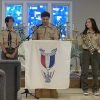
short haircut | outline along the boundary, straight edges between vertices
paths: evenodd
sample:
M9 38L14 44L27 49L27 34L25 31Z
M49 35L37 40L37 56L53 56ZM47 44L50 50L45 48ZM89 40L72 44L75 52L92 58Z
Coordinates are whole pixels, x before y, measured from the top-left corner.
M7 16L5 19L5 23L8 23L10 19L14 22L14 18L11 16Z
M46 11L45 11L41 13L41 18L44 17L49 17L50 19L50 13Z

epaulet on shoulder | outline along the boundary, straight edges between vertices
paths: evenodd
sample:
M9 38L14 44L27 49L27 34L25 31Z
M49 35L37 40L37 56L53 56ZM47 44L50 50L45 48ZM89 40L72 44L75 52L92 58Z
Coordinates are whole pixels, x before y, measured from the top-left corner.
M17 33L17 30L13 30L13 31Z
M51 24L51 28L53 28L53 29L57 27L53 24Z
M14 33L18 33L18 31L17 30L13 30Z

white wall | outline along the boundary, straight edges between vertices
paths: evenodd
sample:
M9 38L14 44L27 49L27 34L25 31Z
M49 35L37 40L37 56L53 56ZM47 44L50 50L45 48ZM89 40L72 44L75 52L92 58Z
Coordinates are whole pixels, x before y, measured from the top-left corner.
M84 24L86 20L88 17L92 17L95 18L96 21L98 26L99 26L100 29L100 12L99 14L100 6L100 0L63 0L66 1L72 1L73 6L72 11L73 9L72 15L72 19L75 26L76 27L77 27L80 32L84 30ZM5 1L4 0L0 0L0 28L1 28L2 20L2 13L1 9L2 3L1 1ZM28 1L28 0L23 0L24 2L27 1ZM57 2L62 0L56 0ZM51 0L47 0L45 1L49 1ZM21 0L16 0L18 1L19 1ZM11 0L14 1L15 1L15 0ZM33 0L29 0L30 1L31 1Z
M97 24L99 27L100 30L100 12L99 14L100 6L100 0L72 0L73 2L73 21L80 31L82 31L84 28L84 24L86 20L88 17L92 17L96 20Z

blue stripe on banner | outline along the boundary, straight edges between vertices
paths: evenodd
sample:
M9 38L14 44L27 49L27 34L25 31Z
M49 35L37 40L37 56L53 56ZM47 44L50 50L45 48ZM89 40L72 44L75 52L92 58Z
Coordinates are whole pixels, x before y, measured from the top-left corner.
M50 56L50 61L49 68L52 68L55 62L55 55L51 55L53 56Z

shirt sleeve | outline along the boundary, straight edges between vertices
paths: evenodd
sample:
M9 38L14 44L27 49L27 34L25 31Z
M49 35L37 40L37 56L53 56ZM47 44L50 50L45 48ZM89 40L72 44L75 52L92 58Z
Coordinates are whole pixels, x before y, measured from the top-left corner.
M17 34L17 46L21 41L21 36L20 38L19 33L15 33Z
M37 40L37 36L38 32L36 31L32 33L32 40Z
M1 31L0 34L0 43L3 44L3 36Z
M79 39L74 39L72 42L72 43L81 47L82 47L83 43L83 41L81 37L77 38Z
M83 41L82 36L81 34L80 36L77 40L79 46L82 46L83 45Z
M98 40L98 45L100 49L100 35L99 33Z
M54 40L58 40L60 35L59 34L59 33L56 27L54 27Z

